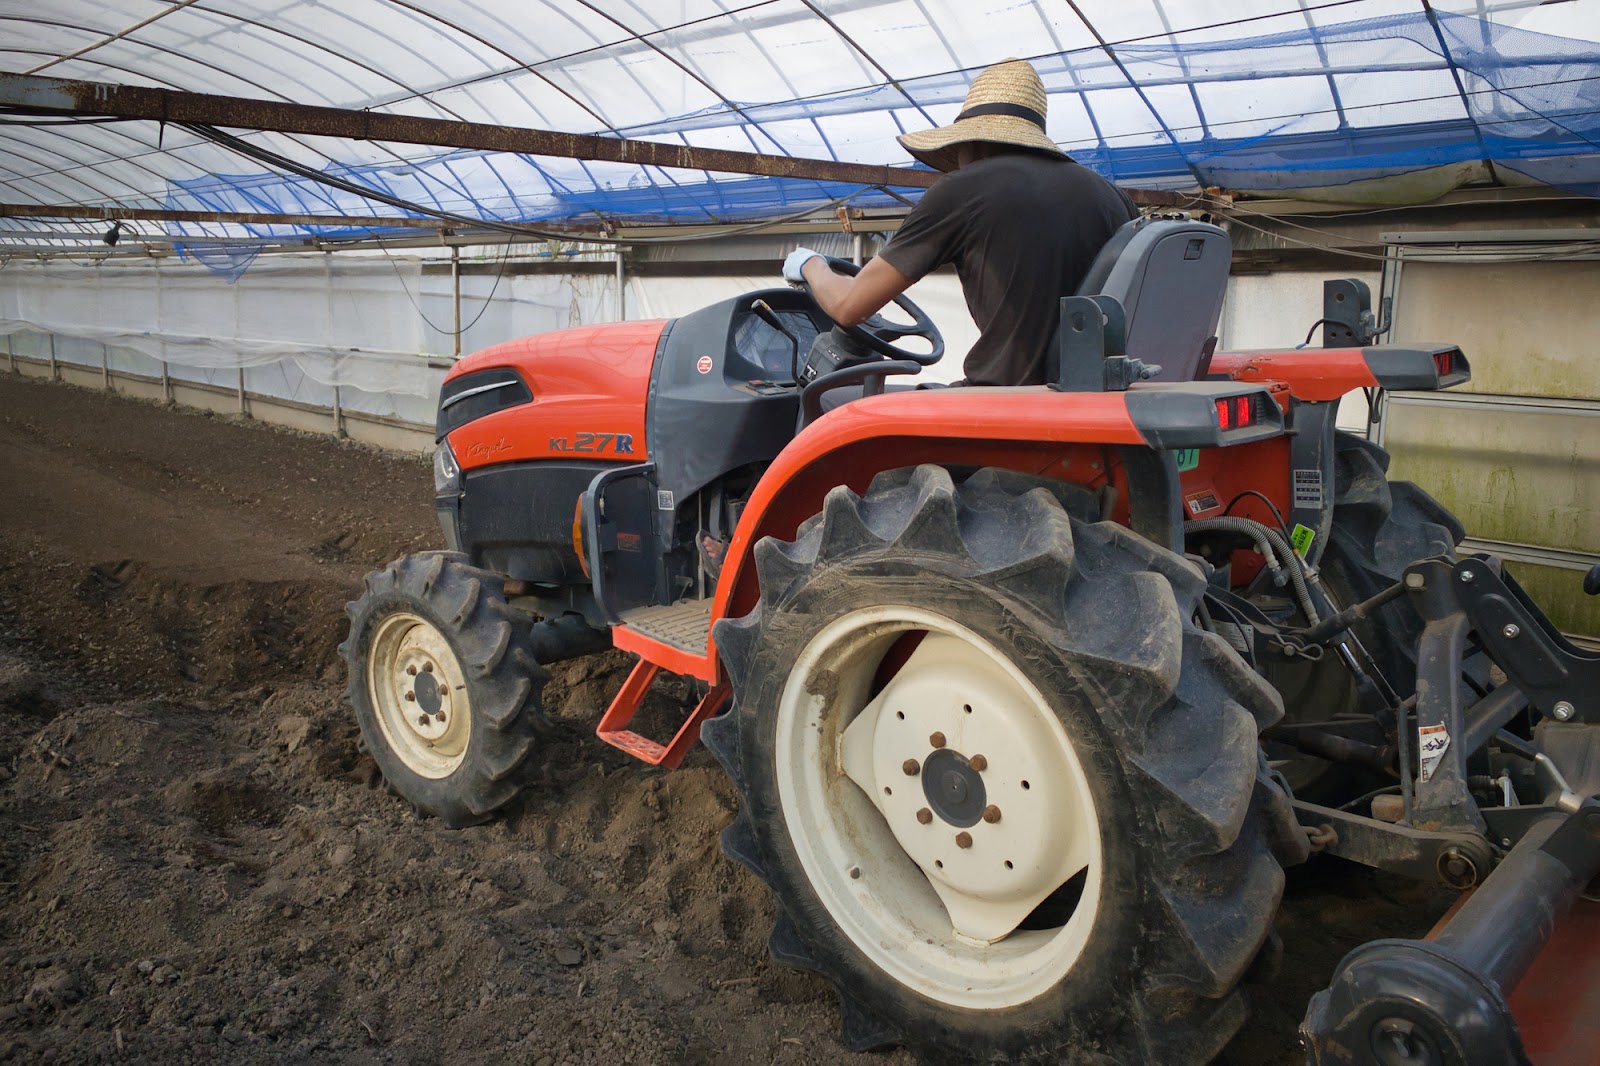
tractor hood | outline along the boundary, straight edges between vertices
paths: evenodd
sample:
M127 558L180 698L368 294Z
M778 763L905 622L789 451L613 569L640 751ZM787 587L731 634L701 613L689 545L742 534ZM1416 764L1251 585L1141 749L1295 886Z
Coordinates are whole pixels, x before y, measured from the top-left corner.
M503 343L464 358L448 373L441 388L437 437L447 437L463 470L501 462L581 456L635 462L646 459L645 416L656 353L669 321L649 320L574 328Z
M793 369L817 336L832 326L804 293L786 288L756 291L714 304L677 319L617 323L570 329L501 344L461 360L446 377L440 396L438 438L447 438L463 471L496 464L554 459L653 464L657 487L676 498L695 491L727 472L772 460L792 437L799 402Z

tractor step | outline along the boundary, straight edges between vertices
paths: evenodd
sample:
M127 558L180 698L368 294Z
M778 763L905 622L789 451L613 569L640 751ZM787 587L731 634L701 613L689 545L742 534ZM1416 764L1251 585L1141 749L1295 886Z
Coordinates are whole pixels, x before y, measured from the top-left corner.
M618 649L631 652L672 672L711 682L717 678L715 659L708 655L712 600L687 600L670 606L648 606L624 612L612 633L613 645Z
M712 600L688 600L671 606L649 606L626 612L621 615L623 625L645 637L683 652L701 656L705 654L709 636Z
M664 745L628 729L661 669L660 665L642 658L635 666L615 699L602 717L596 731L599 738L649 764L675 769L698 738L701 724L720 710L731 693L726 683L713 685L700 700L669 743Z

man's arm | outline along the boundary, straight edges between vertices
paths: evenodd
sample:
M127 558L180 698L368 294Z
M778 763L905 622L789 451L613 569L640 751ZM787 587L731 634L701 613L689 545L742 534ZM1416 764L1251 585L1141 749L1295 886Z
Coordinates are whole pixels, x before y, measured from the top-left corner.
M804 262L801 272L813 297L821 308L834 322L846 327L860 324L909 287L912 281L880 256L872 258L854 277L834 272L822 257L816 256Z

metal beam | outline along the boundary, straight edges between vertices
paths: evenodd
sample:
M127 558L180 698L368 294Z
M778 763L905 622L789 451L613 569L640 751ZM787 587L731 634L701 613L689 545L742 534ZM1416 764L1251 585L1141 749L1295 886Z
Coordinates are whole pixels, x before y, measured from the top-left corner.
M295 134L448 147L684 169L874 185L928 188L940 175L935 171L788 157L570 133L186 92L155 88L8 74L0 76L0 105L68 114L116 117L174 123L192 123Z

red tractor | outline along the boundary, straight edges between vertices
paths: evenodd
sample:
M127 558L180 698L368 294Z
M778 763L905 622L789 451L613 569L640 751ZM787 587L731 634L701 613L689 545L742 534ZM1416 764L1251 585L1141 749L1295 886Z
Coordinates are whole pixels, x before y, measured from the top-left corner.
M1522 1035L1505 998L1600 862L1600 659L1567 643L1493 556L1457 556L1462 525L1414 484L1387 481L1385 452L1334 427L1336 403L1353 390L1440 389L1469 380L1458 348L1376 345L1364 286L1330 282L1322 349L1215 353L1215 330L1232 251L1224 230L1201 221L1131 222L1102 253L1080 295L1066 298L1048 386L884 391L886 376L916 371L943 351L931 320L901 297L913 321L834 326L804 290L763 289L674 320L580 328L503 344L460 361L440 391L434 501L450 550L403 557L371 576L350 611L349 695L368 749L399 795L455 827L486 820L518 793L540 736L546 664L613 645L639 662L597 727L600 738L650 763L674 768L700 737L726 768L743 800L722 847L772 887L780 909L770 947L780 961L822 974L838 988L849 1046L908 1045L927 1059L1176 1063L1210 1061L1243 1021L1239 981L1267 946L1287 867L1319 852L1476 892L1432 941L1378 941L1353 951L1308 1013L1302 1033L1316 1062L1474 1064L1526 1061ZM660 670L693 679L703 696L675 736L651 740L627 728ZM849 384L867 394L824 414L823 395Z

